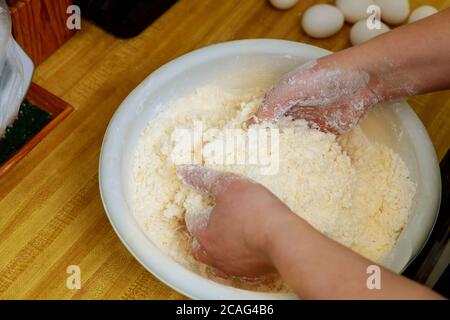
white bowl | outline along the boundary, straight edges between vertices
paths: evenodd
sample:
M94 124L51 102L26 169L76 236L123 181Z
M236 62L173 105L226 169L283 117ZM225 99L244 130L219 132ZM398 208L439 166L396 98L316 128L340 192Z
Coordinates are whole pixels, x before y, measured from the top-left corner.
M273 294L248 291L225 286L204 278L186 269L161 252L146 236L134 219L130 204L131 169L133 156L139 136L148 123L167 102L185 95L197 87L208 84L215 84L228 88L249 88L257 86L267 87L284 73L305 62L331 53L323 49L299 43L279 40L242 40L215 45L200 49L180 57L157 70L143 81L125 100L112 118L104 138L100 160L99 177L101 195L106 212L114 229L127 248L144 267L169 286L189 297L199 299L290 299L296 297L292 294ZM400 236L396 245L383 263L387 268L400 273L419 252L425 243L431 231L438 213L441 190L439 166L432 143L422 123L406 102L402 101L397 103L378 107L364 120L363 128L370 138L388 145L399 154L406 163L418 188L412 217Z

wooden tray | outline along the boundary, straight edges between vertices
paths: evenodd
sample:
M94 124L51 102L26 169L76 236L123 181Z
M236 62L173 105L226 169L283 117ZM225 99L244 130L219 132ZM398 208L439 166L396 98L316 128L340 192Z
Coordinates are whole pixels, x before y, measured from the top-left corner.
M65 118L73 111L73 107L61 99L52 94L43 88L34 83L31 83L29 90L26 96L27 99L37 107L49 113L53 116L53 119L13 155L13 156L0 166L0 177L11 169L23 158L41 141Z

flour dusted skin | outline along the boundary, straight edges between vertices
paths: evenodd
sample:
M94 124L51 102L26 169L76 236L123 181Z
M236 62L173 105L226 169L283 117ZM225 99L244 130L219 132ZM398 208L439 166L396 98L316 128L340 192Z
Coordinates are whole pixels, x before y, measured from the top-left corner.
M212 155L204 151L222 141L218 131L230 129L247 131L243 124L260 106L263 92L259 90L246 94L225 92L217 87L206 86L181 99L174 101L161 111L148 125L141 137L136 151L133 169L133 211L138 222L147 235L161 250L186 267L204 276L226 284L259 291L288 291L286 285L277 277L270 277L254 283L215 279L206 266L194 260L190 254L192 241L185 227L184 214L206 214L214 207L214 199L185 187L176 174L176 164L184 154L176 152L184 147L182 139L178 139L173 133L181 129L192 129L201 124L204 137L193 146L193 156L200 154L199 164L219 170L237 173L259 182L270 190L289 206L292 211L307 221L324 234L376 262L380 262L393 246L410 215L415 186L403 161L388 147L369 141L359 127L341 137L309 128L303 120L276 125L266 123L254 125L253 129L277 129L279 133L278 167L275 174L262 174L260 165L250 164L217 164ZM252 150L247 148L245 156L251 157Z

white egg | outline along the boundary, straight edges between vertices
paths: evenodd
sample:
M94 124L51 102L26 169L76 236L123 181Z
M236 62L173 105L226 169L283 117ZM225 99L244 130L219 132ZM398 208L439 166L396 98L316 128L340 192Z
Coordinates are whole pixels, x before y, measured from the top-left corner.
M350 32L350 40L353 45L357 45L365 42L377 36L389 31L390 29L388 26L381 22L381 29L369 29L367 25L367 20L363 19L354 24Z
M299 0L270 0L270 2L275 8L285 10L290 8L294 6L298 1Z
M373 0L336 0L336 5L338 9L342 12L344 16L346 21L350 23L354 23L367 17L368 17L367 8L375 3Z
M425 5L417 8L412 12L408 20L408 23L411 23L422 19L434 14L438 12L438 10L431 6Z
M302 20L302 27L305 32L310 36L316 38L325 38L330 36L338 32L342 27L344 23L344 17L342 13L335 7L331 5L325 4L318 4L311 7L307 9L303 15Z
M375 3L380 7L381 11L381 19L389 24L396 25L403 23L408 17L410 11L409 0L375 0Z

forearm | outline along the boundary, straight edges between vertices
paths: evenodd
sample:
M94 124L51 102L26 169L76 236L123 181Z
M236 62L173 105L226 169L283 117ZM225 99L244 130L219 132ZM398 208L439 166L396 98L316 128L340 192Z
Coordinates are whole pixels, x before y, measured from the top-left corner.
M333 55L322 58L324 65L333 65L337 67L362 70L370 74L370 85L383 101L396 99L413 95L446 89L450 89L450 8L431 17L413 24L406 25L393 30L362 45L353 47Z
M303 220L293 215L280 215L281 219L272 223L272 236L267 238L267 248L269 256L276 268L297 295L302 298L313 299L433 299L441 297L430 290L414 282L393 273L381 267L381 289L368 289L367 280L371 274L367 274L367 266L375 264L370 261L324 236Z

